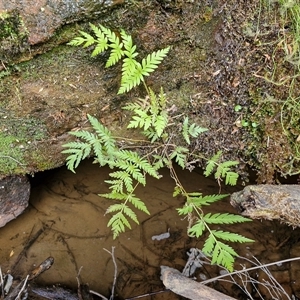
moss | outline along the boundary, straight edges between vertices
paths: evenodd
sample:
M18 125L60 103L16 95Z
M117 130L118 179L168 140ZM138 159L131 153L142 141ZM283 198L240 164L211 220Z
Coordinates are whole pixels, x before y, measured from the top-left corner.
M33 118L14 118L7 115L2 110L1 114L0 142L1 147L0 154L0 176L15 173L26 173L27 165L28 163L26 159L26 152L32 153L32 150L39 141L42 141L47 135L46 129L43 123Z
M0 15L0 41L1 45L0 50L0 57L2 61L8 62L11 60L10 56L16 55L21 52L24 52L24 50L28 49L28 43L27 41L28 33L26 28L21 17L17 11L13 11L9 13L3 11Z

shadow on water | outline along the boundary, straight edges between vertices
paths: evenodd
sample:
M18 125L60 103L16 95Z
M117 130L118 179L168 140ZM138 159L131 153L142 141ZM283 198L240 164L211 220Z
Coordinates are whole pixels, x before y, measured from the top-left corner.
M107 225L110 216L104 214L111 201L98 196L98 194L108 192L108 188L104 181L108 178L109 168L100 168L87 160L82 163L74 174L64 168L37 174L32 180L32 189L29 207L23 214L0 230L0 253L2 270L9 270L16 275L25 276L26 272L51 255L55 261L51 269L39 276L35 283L42 285L58 284L77 289L76 277L81 266L81 278L84 283L88 283L90 288L109 297L113 282L114 268L112 258L104 249L111 250L114 245L118 269L116 291L123 299L164 289L160 279L160 265L166 265L182 271L187 260L187 252L191 247L202 248L204 238L192 239L186 236L187 221L179 217L175 210L185 202L182 197L172 198L174 184L167 169L163 170L161 180L149 178L146 188L138 188L137 193L145 202L152 216L138 212L140 226L132 223L132 230L128 230L114 241L111 232ZM233 245L235 249L241 256L250 258L254 255L262 264L297 256L300 252L299 238L300 231L274 222L256 220L252 222L227 227L222 225L221 230L233 230L257 241L252 244ZM289 295L298 294L300 263L295 262L270 268L273 274L283 286ZM198 172L179 171L180 179L187 191L199 191L205 194L216 194L220 189L214 180L203 176ZM228 198L204 210L214 212L237 212L230 206ZM216 284L212 286L233 297L242 299L239 292L229 284ZM219 275L220 269L216 266L206 266L202 272L208 278ZM143 299L180 299L180 297L169 292ZM170 238L161 240L153 240L152 237L170 231ZM241 187L224 187L221 193L230 193L243 188ZM257 276L262 275L257 270Z

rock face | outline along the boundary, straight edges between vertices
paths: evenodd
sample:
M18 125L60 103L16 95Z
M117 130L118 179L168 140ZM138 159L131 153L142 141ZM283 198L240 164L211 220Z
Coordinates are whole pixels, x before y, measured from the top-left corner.
M81 0L77 1L71 0L52 0L48 1L42 0L29 0L21 1L11 0L13 1L0 0L0 23L1 27L0 32L0 37L1 49L0 54L1 60L11 62L12 55L28 51L30 46L45 42L51 38L57 29L66 24L95 16L107 12L108 8L125 1L111 1L101 0L97 1L91 0Z
M3 227L5 224L14 219L24 211L28 205L29 198L30 194L30 184L28 178L25 176L9 176L4 178L0 182L0 227Z

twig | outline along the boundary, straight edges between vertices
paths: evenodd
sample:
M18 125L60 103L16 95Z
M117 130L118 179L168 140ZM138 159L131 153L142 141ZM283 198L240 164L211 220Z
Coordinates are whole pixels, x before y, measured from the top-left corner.
M112 289L111 295L109 299L109 300L113 300L114 298L114 294L115 288L117 277L117 266L114 254L114 250L115 248L113 245L111 252L104 248L102 248L112 256L112 258L114 266L114 277Z
M96 292L92 290L90 290L90 293L95 295L105 300L107 300L109 299L99 293Z
M23 285L18 294L16 298L16 300L20 300L20 297L22 293L26 287L29 276L30 275L27 275Z
M225 277L229 276L246 272L251 271L257 269L261 269L262 267L266 267L278 264L285 263L297 260L300 260L300 257L295 257L297 258L292 258L279 261L274 262L267 264L261 265L254 267L253 267L246 269L240 270L230 273L229 273L212 278L201 282L203 284L207 284L211 282L213 282L222 278Z
M1 287L1 299L4 299L4 284L2 270L0 266L0 273Z

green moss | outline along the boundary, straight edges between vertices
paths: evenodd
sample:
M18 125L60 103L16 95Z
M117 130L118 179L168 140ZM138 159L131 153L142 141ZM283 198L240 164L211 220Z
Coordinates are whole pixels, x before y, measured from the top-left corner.
M27 165L30 164L27 153L31 153L35 147L35 145L41 141L47 136L47 132L45 126L42 122L32 118L15 118L8 116L1 112L0 143L1 147L0 152L0 175L4 175L16 173L26 173Z

